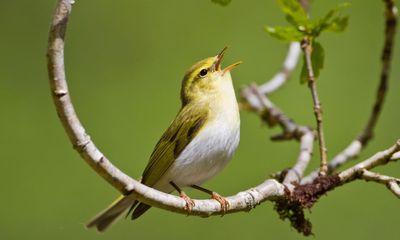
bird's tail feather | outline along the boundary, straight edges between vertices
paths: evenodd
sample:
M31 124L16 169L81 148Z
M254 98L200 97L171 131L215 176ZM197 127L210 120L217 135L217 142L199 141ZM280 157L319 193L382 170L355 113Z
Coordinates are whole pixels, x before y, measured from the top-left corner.
M86 227L89 228L96 227L98 231L102 232L106 230L111 224L117 220L119 216L121 216L123 212L127 209L133 204L135 203L135 199L133 198L129 195L125 196L121 196L116 200L108 207L97 215L86 224Z
M143 203L141 203L133 210L132 214L131 219L134 220L141 216L143 214L149 209L152 207Z

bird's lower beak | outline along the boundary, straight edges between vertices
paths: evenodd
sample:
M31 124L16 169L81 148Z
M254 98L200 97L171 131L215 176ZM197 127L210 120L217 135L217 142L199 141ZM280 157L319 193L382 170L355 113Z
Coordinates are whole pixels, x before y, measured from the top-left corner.
M226 51L227 51L228 47L225 47L216 57L216 59L213 65L214 72L215 71L221 71L221 63L222 60ZM226 74L225 73L230 71L236 67L243 62L240 61L230 65L224 69L222 71L223 71L222 75Z
M227 72L229 72L243 62L241 61L234 63L228 66L224 69L223 68L223 72L222 75L223 75Z

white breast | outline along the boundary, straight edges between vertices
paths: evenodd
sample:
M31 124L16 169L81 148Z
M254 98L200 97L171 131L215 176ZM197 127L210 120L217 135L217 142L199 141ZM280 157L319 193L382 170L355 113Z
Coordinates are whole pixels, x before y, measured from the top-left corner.
M221 171L231 158L238 145L240 136L239 125L235 126L231 126L225 123L220 122L216 122L205 127L183 151L166 173L155 186L157 189L168 192L173 191L173 189L168 182L172 181L179 186L199 185L211 178L216 174Z
M155 188L165 192L171 192L175 189L168 183L172 181L176 184L181 187L192 185L200 185L207 180L214 176L223 169L231 158L239 143L240 133L240 121L237 103L230 78L221 87L224 91L222 97L216 100L212 107L215 114L200 131L196 137L192 140L154 187Z

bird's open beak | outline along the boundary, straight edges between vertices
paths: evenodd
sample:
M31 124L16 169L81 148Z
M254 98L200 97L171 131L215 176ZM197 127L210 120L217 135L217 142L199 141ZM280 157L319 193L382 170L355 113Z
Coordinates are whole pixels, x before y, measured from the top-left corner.
M227 72L229 72L240 64L242 63L242 61L238 61L238 62L232 64L228 66L224 69L223 68L223 72L222 76L223 75Z
M228 47L225 47L216 57L216 59L213 65L213 69L216 71L221 71L221 63L222 60L226 51L227 51ZM224 69L222 70L223 72L222 76L223 75L227 72L231 71L233 69L241 63L243 63L240 61L230 65Z

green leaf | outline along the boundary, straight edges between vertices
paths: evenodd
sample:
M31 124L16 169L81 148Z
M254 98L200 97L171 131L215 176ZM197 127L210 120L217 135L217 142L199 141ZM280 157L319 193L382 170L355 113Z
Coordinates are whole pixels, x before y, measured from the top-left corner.
M280 26L274 27L266 26L265 29L267 33L268 33L273 37L280 40L289 42L294 41L301 41L302 39L305 35L304 33L298 31L296 28L292 27L284 27Z
M321 32L327 30L325 31L339 32L344 31L348 24L348 16L343 17L339 16L342 14L343 10L350 6L350 4L348 3L341 3L343 4L339 4L336 8L332 9L326 14L322 17L318 18L312 22L311 26L313 35L318 36ZM336 16L334 15L340 15L338 16L334 17Z
M331 23L327 26L325 28L326 31L337 32L342 32L347 28L348 24L349 17L347 16L343 17L337 17L333 19Z
M303 8L298 1L299 0L278 0L279 6L280 4L281 9L286 15L286 20L291 24L296 27L301 27L306 28L309 24L309 19L307 14Z
M230 0L211 0L212 2L218 4L222 6L226 6L232 1Z
M312 43L312 47L311 58L312 67L315 79L319 77L321 69L324 67L324 61L325 55L324 50L321 44L318 42L314 40ZM307 82L308 82L309 78L308 72L305 55L304 56L303 61L303 65L301 70L300 79L300 83L303 84Z
M342 3L338 5L333 9L331 9L323 18L322 16L322 21L326 23L327 22L335 15L340 14L342 14L343 10L344 10L352 5L351 4L346 2L347 3Z

